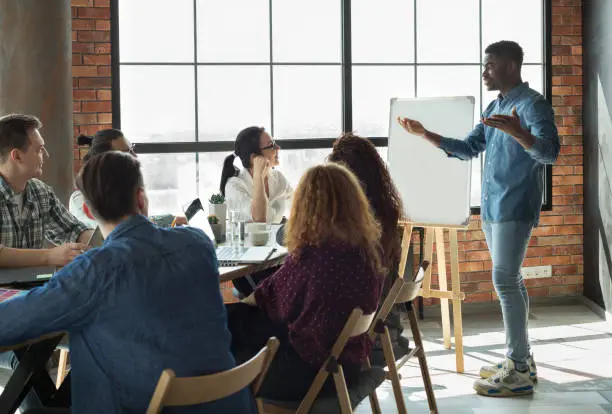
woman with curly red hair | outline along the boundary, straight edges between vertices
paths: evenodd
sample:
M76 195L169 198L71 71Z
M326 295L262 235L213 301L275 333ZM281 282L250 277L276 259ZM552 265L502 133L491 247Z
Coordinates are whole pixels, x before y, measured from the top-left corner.
M302 178L295 192L285 240L290 254L278 272L264 280L244 303L228 305L228 324L233 337L232 348L239 361L251 357L259 350L270 336L277 336L281 344L260 391L262 397L283 400L299 400L304 396L354 308L359 307L366 315L375 312L378 306L385 268L385 261L381 255L380 241L381 231L359 182L346 167L334 163L312 167ZM366 333L350 340L340 358L348 381L361 369L362 364L370 354L372 343Z

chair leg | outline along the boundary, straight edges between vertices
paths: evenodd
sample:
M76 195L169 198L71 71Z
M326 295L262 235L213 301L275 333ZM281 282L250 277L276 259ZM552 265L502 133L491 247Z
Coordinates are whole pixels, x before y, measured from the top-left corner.
M332 374L336 389L340 406L340 412L343 414L351 414L353 413L351 405L347 387L342 366L338 366L338 372L335 372Z
M395 399L398 411L399 414L407 414L407 409L405 403L398 372L395 363L395 358L388 328L385 325L385 330L383 334L379 335L385 359L387 365Z
M58 370L56 380L56 388L58 388L59 389L65 377L67 372L68 352L68 351L64 349L60 349L60 354L58 366Z
M371 408L373 414L381 414L381 410L378 398L377 399L376 389L374 389L372 393L368 395ZM365 364L366 368L370 368L371 366L370 362L368 357L368 359L366 359Z
M416 311L413 305L408 312L408 315L415 344L421 350L417 354L427 396L429 407L431 413L437 413L438 411L434 391L429 372L422 340L418 324Z

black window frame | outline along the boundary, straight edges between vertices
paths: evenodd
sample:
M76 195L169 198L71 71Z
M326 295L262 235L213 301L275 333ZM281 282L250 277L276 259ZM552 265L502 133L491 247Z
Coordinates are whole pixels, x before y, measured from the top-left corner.
M383 65L385 64L356 64L352 63L351 32L351 0L339 0L341 4L341 46L342 94L342 131L352 131L353 122L352 99L352 66ZM194 153L198 163L198 153L215 152L230 152L234 150L232 141L198 141L198 98L196 92L195 107L195 142L137 143L137 153L144 154ZM120 90L120 63L119 52L119 0L110 0L111 14L111 66L112 122L113 128L121 129ZM552 104L552 0L543 0L543 62L535 65L544 67L544 77L543 81L544 95L548 102ZM336 137L322 138L275 140L284 149L290 150L331 148ZM414 0L414 38L415 58L414 63L404 65L415 67L415 95L417 95L417 66L423 66L476 65L471 63L431 63L425 64L417 62L417 2L427 0ZM552 165L544 165L544 200L541 211L552 211ZM194 46L195 62L183 64L194 67L195 87L197 92L198 66L212 65L208 63L201 64L197 60L197 25L195 21L197 17L197 0L193 0L194 8ZM388 137L368 137L376 147L388 147ZM126 65L164 65L164 62L137 62ZM483 52L482 35L482 19L480 19L480 41L481 65ZM471 215L480 215L480 206L471 207ZM479 13L482 18L482 0L479 0ZM247 63L232 62L231 65L246 65ZM182 65L179 63L170 63L169 65ZM268 65L278 64L271 61ZM480 166L482 172L482 156ZM313 64L303 64L308 67ZM481 113L483 105L481 98ZM270 14L272 9L270 0Z

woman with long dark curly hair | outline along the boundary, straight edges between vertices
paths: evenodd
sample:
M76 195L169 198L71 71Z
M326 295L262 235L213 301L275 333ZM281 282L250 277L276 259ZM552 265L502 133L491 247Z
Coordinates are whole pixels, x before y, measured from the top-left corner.
M381 303L397 277L401 252L401 233L398 228L398 221L401 217L403 208L401 199L388 170L386 164L370 140L352 134L347 132L335 141L332 152L328 158L329 161L343 164L354 173L360 182L375 216L381 227L382 231L380 241L384 266L389 270L383 286ZM408 340L401 335L403 328L401 322L401 310L403 306L399 305L394 307L387 318L386 322L390 332L395 355L399 358L409 352ZM384 365L384 359L381 346L377 341L371 355L372 363L376 365Z
M380 223L382 230L380 243L383 250L383 257L386 267L392 268L398 265L401 251L401 243L397 226L402 214L402 202L385 163L371 141L352 134L346 133L336 140L328 161L344 164L354 173L360 182L376 218Z

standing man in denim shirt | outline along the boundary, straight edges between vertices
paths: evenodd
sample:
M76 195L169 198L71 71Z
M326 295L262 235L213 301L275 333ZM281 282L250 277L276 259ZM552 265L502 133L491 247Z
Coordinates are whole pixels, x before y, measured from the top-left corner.
M88 161L77 178L77 182L105 238L103 246L86 252L59 271L43 286L32 290L22 296L0 303L0 346L19 343L51 332L66 331L70 334L72 413L145 413L162 370L172 368L178 376L193 376L214 373L234 368L235 362L230 350L231 337L227 327L227 317L220 291L218 267L213 244L200 229L188 228L161 229L147 219L148 203L138 160L129 154L114 151L97 155ZM250 389L246 388L232 396L202 405L167 410L168 413L255 413Z
M532 393L537 377L536 367L531 354L528 335L529 298L520 271L533 227L538 224L543 197L543 165L554 163L559 153L560 145L552 108L542 95L532 89L520 78L524 52L516 42L500 41L486 47L485 67L482 77L487 90L499 90L500 94L483 112L481 121L464 140L443 137L427 130L419 121L402 118L397 120L409 133L421 136L453 157L468 161L486 150L485 163L482 180L481 213L482 226L493 263L493 282L501 303L507 346L506 360L495 365L481 367L480 375L483 379L475 381L474 388L479 394L493 396L512 396Z

